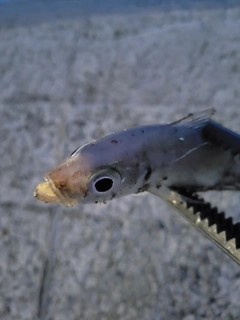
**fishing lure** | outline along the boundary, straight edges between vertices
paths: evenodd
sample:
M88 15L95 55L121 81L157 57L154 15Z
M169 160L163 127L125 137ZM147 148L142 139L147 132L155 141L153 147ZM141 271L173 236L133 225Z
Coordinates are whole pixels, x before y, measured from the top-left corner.
M214 113L214 109L209 109L195 114L191 114L180 120L166 125L151 125L134 128L112 134L76 149L68 160L45 174L45 182L39 183L33 195L42 202L59 203L70 206L80 203L92 203L105 202L114 198L146 191L155 194L171 205L195 225L199 229L209 237L236 261L240 264L240 253L237 240L240 231L240 227L236 227L223 216L219 218L217 211L211 208L201 199L196 196L196 192L212 190L240 190L240 136L210 119ZM234 248L229 247L229 240L234 239ZM213 232L209 229L213 224L215 228ZM215 237L219 234L219 242ZM207 226L202 223L208 221ZM221 232L225 232L224 238Z

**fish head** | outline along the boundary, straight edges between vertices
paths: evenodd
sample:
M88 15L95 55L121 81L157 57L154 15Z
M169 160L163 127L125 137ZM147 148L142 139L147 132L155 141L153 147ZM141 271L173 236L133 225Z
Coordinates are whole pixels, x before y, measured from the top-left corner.
M105 202L114 198L137 192L142 184L139 177L143 175L145 170L142 166L141 161L133 154L129 154L130 150L129 145L128 148L116 146L116 143L111 144L105 139L102 141L88 144L78 149L71 156L68 160L48 172L44 176L45 182L39 184L34 193L35 197L44 202L61 203L67 206L72 206L78 203L90 203Z

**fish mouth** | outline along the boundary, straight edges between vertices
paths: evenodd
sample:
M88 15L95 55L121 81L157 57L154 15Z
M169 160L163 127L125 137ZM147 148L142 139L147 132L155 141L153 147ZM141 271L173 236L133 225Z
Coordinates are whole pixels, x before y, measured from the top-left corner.
M38 184L34 192L34 197L35 197L39 200L46 203L59 203L63 204L68 207L76 204L79 203L79 199L78 201L75 197L69 195L66 191L63 193L57 188L56 187L52 181L48 176L44 177L46 181Z
M50 186L49 182L40 182L35 189L34 193L33 193L36 198L41 201L47 203L61 203L61 201L55 194Z

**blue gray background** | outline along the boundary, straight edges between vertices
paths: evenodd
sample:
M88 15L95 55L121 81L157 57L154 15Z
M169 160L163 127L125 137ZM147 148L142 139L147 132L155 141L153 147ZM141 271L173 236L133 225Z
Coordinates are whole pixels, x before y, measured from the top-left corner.
M239 0L120 0L122 1L114 0L32 0L0 0L0 18L1 24L10 25L21 23L22 24L34 23L38 22L49 21L56 19L76 18L99 14L124 14L144 12L149 11L156 12L174 10L197 10L215 8L233 8L240 5Z
M188 114L210 107L216 108L214 119L240 133L239 85L240 81L240 8L237 2L217 1L206 2L108 1L41 1L0 3L0 121L1 151L0 172L1 180L0 207L0 319L89 320L112 320L219 319L223 320L240 319L239 293L240 289L239 266L230 259L158 198L149 194L121 198L104 205L81 205L71 208L43 204L34 199L32 193L46 171L68 157L73 150L85 143L117 130L134 126L153 123L170 123ZM237 193L224 192L204 195L240 222L239 197Z

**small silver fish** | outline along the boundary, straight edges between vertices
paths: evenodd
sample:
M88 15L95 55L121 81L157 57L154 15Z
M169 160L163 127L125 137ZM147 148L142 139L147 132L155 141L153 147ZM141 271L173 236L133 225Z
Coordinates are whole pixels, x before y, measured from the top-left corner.
M92 142L77 149L68 160L47 173L44 177L47 182L39 183L33 195L43 202L60 203L70 206L80 203L90 203L105 202L114 198L146 191L156 194L161 185L174 190L186 189L190 192L213 190L240 190L240 165L239 156L224 146L214 141L215 136L227 140L236 134L209 119L214 112L213 108L198 113L190 115L176 122L166 125L151 125L134 128L111 134L97 141ZM207 134L206 127L211 126L212 137Z

